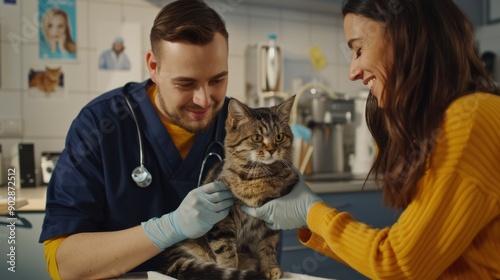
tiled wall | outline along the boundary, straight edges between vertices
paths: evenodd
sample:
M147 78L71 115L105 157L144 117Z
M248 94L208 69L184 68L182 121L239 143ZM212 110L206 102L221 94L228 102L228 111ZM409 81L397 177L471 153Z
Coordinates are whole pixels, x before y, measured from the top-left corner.
M476 29L476 36L479 46L479 53L481 54L487 51L490 51L496 54L496 60L494 66L494 71L493 76L496 82L500 82L500 37L499 33L500 29L500 23L496 23L494 24L481 26Z
M35 156L37 165L42 151L59 151L63 149L65 136L71 122L82 106L101 93L95 90L96 75L94 58L97 52L96 45L95 22L102 21L141 23L141 38L136 38L142 41L141 60L149 48L149 31L153 20L160 8L146 1L140 0L77 0L77 34L78 56L77 61L41 60L38 55L38 28L37 30L38 0L23 1L18 0L16 4L0 3L1 53L0 119L21 119L23 123L23 136L14 138L0 138L0 143L3 148L2 159L4 176L6 167L10 164L11 149L20 141L35 143ZM348 94L356 93L360 88L360 83L352 83L347 79L348 63L339 46L343 40L342 21L340 15L330 15L246 5L243 0L241 3L221 12L226 21L230 35L229 82L228 95L244 100L244 58L245 48L249 44L267 40L267 35L271 33L277 34L279 44L283 47L285 56L285 90L290 91L292 78L302 78L305 83L315 77L331 86L336 91ZM28 85L27 74L30 68L42 69L46 66L61 66L65 76L65 93L63 98L38 97L34 99L28 95ZM314 70L308 56L308 48L316 44L322 48L328 62L328 66L318 71ZM144 65L141 76L136 77L137 82L146 78L148 74Z

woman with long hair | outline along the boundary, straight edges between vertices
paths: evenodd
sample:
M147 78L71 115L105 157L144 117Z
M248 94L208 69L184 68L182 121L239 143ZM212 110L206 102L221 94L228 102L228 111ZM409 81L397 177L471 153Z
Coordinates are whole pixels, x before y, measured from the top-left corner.
M367 124L377 144L378 152L370 173L382 191L387 206L403 210L396 223L389 228L377 229L357 221L349 214L328 206L301 180L289 195L272 201L259 208L244 208L247 213L263 219L274 229L288 229L307 226L298 230L299 240L307 246L346 264L371 279L500 279L500 98L498 90L477 53L472 24L452 0L427 1L421 0L349 0L344 2L343 9L345 38L352 53L349 74L350 80L361 80L370 90L366 111Z

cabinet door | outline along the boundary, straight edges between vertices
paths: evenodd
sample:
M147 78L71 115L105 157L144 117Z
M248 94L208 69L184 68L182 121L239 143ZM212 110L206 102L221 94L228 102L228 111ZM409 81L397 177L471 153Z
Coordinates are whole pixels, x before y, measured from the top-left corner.
M320 254L304 246L298 241L297 234L297 230L288 230L282 232L282 245L281 266L283 270L291 272L304 274L331 279L368 279L348 266ZM336 208L340 211L345 211L350 213L357 220L365 223L375 228L383 228L391 225L396 221L399 216L399 212L393 209L389 209L383 205L381 193L377 191L362 191L358 192L336 193L321 194L320 197L329 205Z
M37 243L41 232L44 215L44 213L34 213L18 212L15 222L15 226L5 226L10 224L12 217L0 216L0 250L4 257L2 260L4 264L1 269L0 274L0 279L21 280L28 279L47 280L51 279L47 273L44 252L43 244ZM7 269L15 264L15 272Z

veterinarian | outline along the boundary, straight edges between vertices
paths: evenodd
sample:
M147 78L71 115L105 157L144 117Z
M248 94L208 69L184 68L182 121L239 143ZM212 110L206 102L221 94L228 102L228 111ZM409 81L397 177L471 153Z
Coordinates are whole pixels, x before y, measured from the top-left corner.
M65 148L56 166L47 190L46 214L40 239L44 244L48 270L53 279L66 279L109 278L118 276L130 271L158 270L161 260L159 252L182 240L201 236L227 215L234 199L224 185L212 183L197 188L202 167L207 170L223 157L221 142L225 138L224 123L227 115L228 51L228 34L223 19L202 1L182 0L169 4L161 10L154 21L150 36L152 49L146 53L146 61L150 76L149 80L113 90L98 97L83 108L71 125L67 136ZM206 154L219 154L210 157Z
M500 279L500 98L496 87L478 55L472 25L461 10L450 0L431 1L413 0L347 0L343 6L345 38L352 53L349 76L352 81L360 80L371 89L367 107L367 122L378 147L378 152L371 171L389 207L404 210L391 228L377 229L357 221L353 216L326 205L303 181L294 188L290 194L272 201L259 208L244 208L249 214L264 219L272 229L300 228L297 236L303 244L348 265L371 279Z
M99 69L106 70L130 70L131 66L127 54L124 52L125 48L123 38L117 36L114 40L110 49L108 49L102 52L99 58Z

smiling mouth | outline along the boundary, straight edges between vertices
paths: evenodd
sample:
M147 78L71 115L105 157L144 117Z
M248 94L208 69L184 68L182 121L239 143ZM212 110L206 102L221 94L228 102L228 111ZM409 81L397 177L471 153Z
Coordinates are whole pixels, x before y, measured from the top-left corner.
M375 82L375 78L372 79L367 82L368 89L369 87L370 91L373 86Z
M188 110L188 111L194 118L199 120L202 119L208 115L209 110Z

